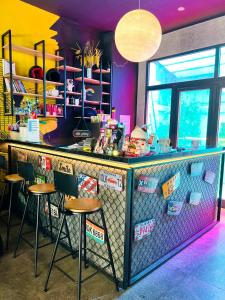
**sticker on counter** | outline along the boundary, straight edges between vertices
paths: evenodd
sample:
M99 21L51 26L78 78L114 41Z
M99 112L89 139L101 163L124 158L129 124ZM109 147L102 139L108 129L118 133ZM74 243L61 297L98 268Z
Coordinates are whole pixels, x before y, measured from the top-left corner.
M135 225L134 232L134 241L138 241L150 235L154 229L155 225L155 219L151 219L146 221Z
M201 176L203 168L203 162L198 162L200 163L192 163L191 166L191 176L195 177L197 176Z
M28 155L25 153L18 151L17 154L17 160L23 162L27 162L28 160Z
M171 201L168 202L168 205L167 214L171 216L175 216L179 215L183 206L183 202L180 202L171 200Z
M35 177L35 183L38 184L46 183L46 176L37 174Z
M97 195L98 191L98 183L97 179L94 178L87 175L81 173L78 177L78 187L79 189L91 194L95 196Z
M105 242L105 233L104 229L103 229L90 221L91 220L86 220L86 232L87 236L88 236L96 241L96 242L100 244L104 244Z
M52 168L51 159L48 157L39 155L38 158L38 166L47 171L50 171Z
M159 179L154 177L141 175L138 179L138 183L137 190L141 192L150 193L155 193L156 191L157 186L159 181Z
M180 172L179 172L176 174L170 179L162 185L162 187L164 199L168 198L180 185Z
M123 176L121 175L108 172L104 171L100 171L99 178L99 185L108 187L113 189L117 191L123 191Z
M214 182L216 175L214 172L210 171L206 171L204 179L204 181L212 185Z
M66 174L73 175L73 165L68 163L60 162L58 164L58 171Z
M200 202L202 197L202 193L196 192L191 192L190 197L189 203L193 205L199 205Z

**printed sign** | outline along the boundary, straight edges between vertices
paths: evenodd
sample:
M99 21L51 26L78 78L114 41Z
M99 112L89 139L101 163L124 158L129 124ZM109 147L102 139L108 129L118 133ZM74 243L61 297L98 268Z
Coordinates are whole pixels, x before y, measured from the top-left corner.
M97 179L91 177L81 173L78 177L78 187L79 189L87 192L95 196L97 195L98 191L98 183Z
M25 153L18 151L17 154L17 160L23 162L27 162L28 158L28 155Z
M45 170L50 171L52 168L51 159L48 157L42 156L38 156L38 166Z
M153 193L156 192L156 188L159 181L159 179L154 177L146 176L141 175L138 179L138 185L137 190L141 192L149 193Z
M35 183L38 184L46 183L46 177L43 175L39 175L38 173L35 177Z
M86 220L86 232L87 236L88 236L93 239L100 244L104 244L105 242L105 230L100 227L96 225L89 220Z
M215 179L216 175L214 172L210 171L206 171L204 179L204 181L210 184L214 184L213 183Z
M190 194L190 198L189 203L193 205L197 205L199 204L202 197L202 193L197 192L193 192Z
M59 161L58 167L58 171L63 173L73 175L73 165L68 163L60 162Z
M146 221L135 225L134 232L134 241L138 241L144 238L145 237L149 236L152 232L155 226L155 219L151 219Z
M179 215L181 211L183 204L183 202L180 202L171 200L171 201L168 202L168 207L167 214L173 216Z
M179 172L170 179L162 185L162 187L164 199L168 198L179 186L180 184L180 172Z
M28 119L27 133L27 137L28 141L33 142L39 142L40 140L40 132L39 119Z
M59 208L55 205L51 203L50 204L51 216L57 218L59 218ZM48 213L49 211L48 207L48 203L46 200L45 207L45 213Z
M99 178L99 185L105 186L113 189L117 191L122 191L123 189L123 176L118 174L111 173L104 171L100 171Z
M200 176L202 173L203 166L203 162L199 162L201 163L192 163L191 166L191 176Z

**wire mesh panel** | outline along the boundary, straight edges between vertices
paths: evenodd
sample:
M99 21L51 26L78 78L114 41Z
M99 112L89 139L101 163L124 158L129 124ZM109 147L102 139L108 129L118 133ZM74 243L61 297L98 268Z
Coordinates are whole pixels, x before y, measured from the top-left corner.
M120 281L123 281L123 269L124 249L125 227L126 188L126 184L127 174L126 170L118 169L113 167L100 165L68 158L55 156L48 154L35 152L35 151L12 147L11 151L12 157L12 166L15 170L18 153L26 154L28 161L33 164L36 174L46 176L47 182L52 183L54 182L53 171L58 169L59 162L67 163L73 165L74 175L78 176L81 173L97 179L99 178L99 174L102 170L121 175L123 176L124 188L122 192L119 192L107 187L100 186L98 195L97 196L102 202L111 245L114 262L117 276ZM77 215L67 217L73 248L78 250L79 234L79 220ZM106 244L102 245L87 237L87 247L91 249L107 259L108 259L108 254ZM49 172L43 169L38 165L38 155L43 155L51 159L52 168ZM99 267L103 267L108 263L106 263L89 252L86 256ZM102 226L99 213L96 213L87 217L95 223ZM45 223L47 218L45 212L45 201L41 201L41 219L43 224ZM31 201L31 204L29 216L31 221L34 221L33 214L36 206L35 201ZM79 192L79 197L83 197L92 198L92 195L83 190ZM51 203L59 204L59 196L54 194L55 195L51 195ZM53 225L58 227L59 223L59 219L53 217ZM20 194L20 200L23 207L24 204L24 199ZM109 268L105 270L111 274L111 269ZM53 230L54 235L57 235L57 230Z
M134 171L135 181L135 186L132 207L132 236L134 232L135 225L150 219L155 219L155 226L152 233L148 236L138 241L134 241L134 236L132 237L131 260L131 278L147 268L156 261L209 225L215 220L217 200L217 190L219 177L220 163L221 155L188 160L155 166L147 168L138 169ZM140 175L151 176L155 177L159 179L158 187L155 193L146 193L137 191L137 181ZM180 186L166 199L163 198L162 189L162 184L178 173L180 171ZM173 216L167 214L168 202L172 200L183 202L183 206L179 215ZM191 176L190 171L191 164L197 162L204 162L201 176ZM191 192L200 192L202 195L199 205L193 205L189 203L190 195ZM212 185L204 181L205 171L211 171L217 175Z

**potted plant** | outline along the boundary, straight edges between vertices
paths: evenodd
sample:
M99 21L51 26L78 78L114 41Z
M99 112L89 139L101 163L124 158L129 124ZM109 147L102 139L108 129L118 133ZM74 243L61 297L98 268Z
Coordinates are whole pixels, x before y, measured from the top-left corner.
M80 60L80 64L82 65L82 53L83 51L84 59L84 66L87 70L87 78L92 78L92 68L95 64L98 69L100 65L100 60L102 55L102 51L98 48L99 43L98 42L96 46L93 41L87 41L83 50L82 52L82 50L78 43L76 45L75 53L79 60Z

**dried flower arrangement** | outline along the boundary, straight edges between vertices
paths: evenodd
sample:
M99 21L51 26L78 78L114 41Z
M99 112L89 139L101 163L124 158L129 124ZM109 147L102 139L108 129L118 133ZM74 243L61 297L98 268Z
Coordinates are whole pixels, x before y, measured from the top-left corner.
M102 56L102 52L98 47L99 43L98 42L96 46L93 41L87 41L84 48L83 52L84 56L84 66L87 68L91 68L95 65L99 68L101 56ZM82 64L82 50L79 44L77 42L76 44L76 49L72 49L75 51L75 55L79 58L81 66Z

